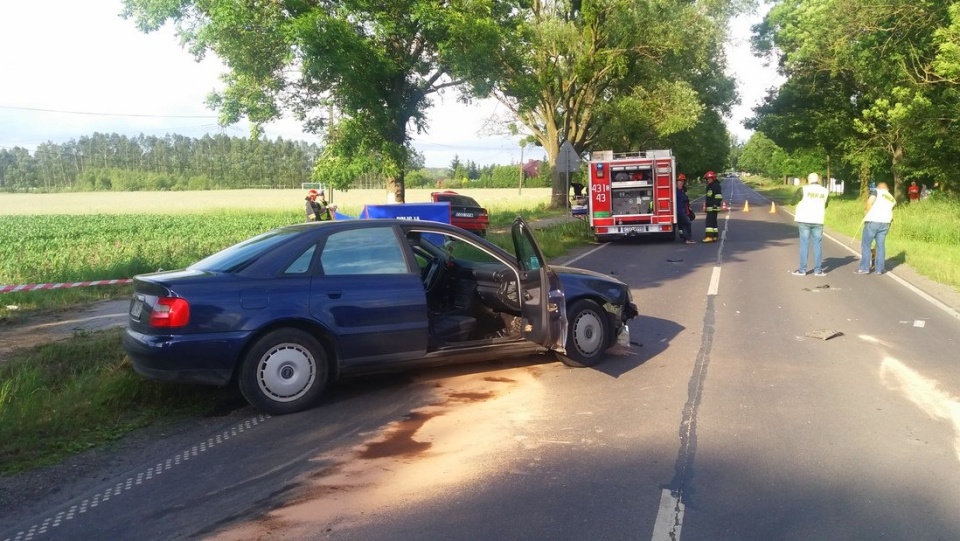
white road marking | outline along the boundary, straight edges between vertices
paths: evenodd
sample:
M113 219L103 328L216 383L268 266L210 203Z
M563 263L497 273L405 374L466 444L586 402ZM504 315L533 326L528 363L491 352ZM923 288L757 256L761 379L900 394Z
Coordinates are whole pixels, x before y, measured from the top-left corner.
M721 268L720 266L715 266L712 272L711 278L707 294L709 296L716 296L718 293L719 283Z
M915 320L913 324L914 327L921 328L925 327L925 321L923 320Z
M931 418L944 421L950 423L954 431L954 452L956 457L960 462L960 398L952 395L944 389L939 381L925 376L896 359L885 356L880 366L879 375L882 384L892 391L898 392L912 402L924 413Z
M594 248L561 264L564 266L568 266L573 265L577 261L607 246L607 244L602 244Z
M679 541L684 510L684 505L680 500L679 495L668 489L663 489L651 541Z

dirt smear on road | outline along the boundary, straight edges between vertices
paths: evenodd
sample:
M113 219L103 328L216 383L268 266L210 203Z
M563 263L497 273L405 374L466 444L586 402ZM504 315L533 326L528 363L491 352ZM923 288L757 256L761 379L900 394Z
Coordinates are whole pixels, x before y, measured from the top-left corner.
M263 539L302 539L345 530L361 525L381 514L396 511L419 502L444 496L483 479L487 473L503 470L502 456L514 446L521 444L516 435L524 433L523 427L540 416L544 399L544 390L538 379L540 367L524 367L441 379L435 382L435 402L412 411L402 419L389 424L352 449L315 457L313 461L326 466L303 477L291 498L256 521L237 525L212 537L216 541Z

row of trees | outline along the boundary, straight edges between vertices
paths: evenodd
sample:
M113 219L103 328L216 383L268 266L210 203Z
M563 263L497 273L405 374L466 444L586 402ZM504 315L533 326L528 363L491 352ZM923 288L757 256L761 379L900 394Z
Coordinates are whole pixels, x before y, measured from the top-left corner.
M533 0L461 0L439 3L429 0L277 2L225 2L124 0L125 14L148 32L172 21L183 42L199 57L212 52L222 57L230 70L224 77L226 87L209 98L227 124L245 117L257 125L278 118L285 110L302 120L306 129L324 133L326 143L317 168L320 176L345 189L363 175L382 175L395 201L404 201L405 176L410 171L411 135L426 130L425 113L441 92L456 92L465 99L494 96L510 114L499 127L517 136L518 142L542 145L550 165L555 164L562 141L570 141L579 153L600 149L626 150L673 148L688 175L723 167L731 141L721 119L736 99L733 81L725 75L724 42L728 19L753 3L745 0ZM563 189L555 189L554 205L566 204ZM557 174L553 186L561 188L565 180Z
M19 147L0 149L0 191L99 191L190 190L252 188L299 188L304 182L325 181L313 171L320 151L316 145L284 140L255 140L219 135L193 139L178 135L168 135L164 138L95 133L63 144L44 143L33 153ZM411 188L442 188L486 187L512 188L520 186L522 171L519 165L496 165L480 166L472 161L462 162L456 157L449 168L425 168L422 154L414 154L407 181ZM382 188L385 180L376 171L356 177L348 188ZM534 187L549 186L550 178L522 178L523 186Z
M741 167L771 173L802 175L807 170L831 170L833 176L858 179L863 190L870 179L893 182L896 197L903 197L909 180L928 185L938 183L945 191L960 191L960 83L960 2L951 0L782 0L770 10L762 24L754 28L754 48L776 61L787 82L769 94L750 125L759 131L743 150Z
M310 181L315 162L321 151L316 145L296 141L240 138L223 135L205 136L199 139L177 135L128 137L124 135L96 133L60 144L49 142L39 145L32 154L24 148L0 149L0 190L121 190L243 188L293 188Z

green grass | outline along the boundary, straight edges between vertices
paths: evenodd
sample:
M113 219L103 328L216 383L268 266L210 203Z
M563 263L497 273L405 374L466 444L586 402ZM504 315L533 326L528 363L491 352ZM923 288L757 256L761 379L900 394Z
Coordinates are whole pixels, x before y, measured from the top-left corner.
M44 345L0 363L0 476L62 461L64 457L90 449L105 447L131 431L158 421L210 412L220 403L237 394L231 389L157 383L148 381L134 373L122 350L119 330L82 334L67 341Z

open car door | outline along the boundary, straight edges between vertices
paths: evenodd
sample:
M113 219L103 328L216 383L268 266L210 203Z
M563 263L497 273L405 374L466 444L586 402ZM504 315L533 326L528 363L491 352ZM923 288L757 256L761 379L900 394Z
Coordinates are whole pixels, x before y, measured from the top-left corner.
M564 295L559 277L547 264L528 224L518 216L512 226L512 238L519 267L521 309L523 320L521 327L521 335L526 339L563 354L567 329L567 322Z

